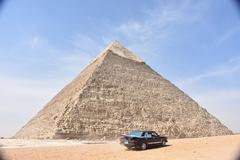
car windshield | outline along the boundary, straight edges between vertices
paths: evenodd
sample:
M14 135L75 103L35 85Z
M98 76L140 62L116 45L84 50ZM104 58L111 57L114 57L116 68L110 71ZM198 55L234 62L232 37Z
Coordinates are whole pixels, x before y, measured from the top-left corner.
M133 131L131 132L130 132L126 135L133 137L141 137L143 132L139 131Z

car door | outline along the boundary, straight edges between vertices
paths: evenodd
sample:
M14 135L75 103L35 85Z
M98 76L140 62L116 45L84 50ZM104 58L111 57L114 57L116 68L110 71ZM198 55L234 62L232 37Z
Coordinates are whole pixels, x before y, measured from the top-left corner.
M146 140L147 145L151 146L154 145L155 142L154 142L151 132L146 132L144 136Z
M152 140L152 145L160 145L162 142L162 140L160 136L155 132L151 132Z
M147 132L144 133L144 138L143 143L146 143L147 145L151 145L152 139L152 135Z

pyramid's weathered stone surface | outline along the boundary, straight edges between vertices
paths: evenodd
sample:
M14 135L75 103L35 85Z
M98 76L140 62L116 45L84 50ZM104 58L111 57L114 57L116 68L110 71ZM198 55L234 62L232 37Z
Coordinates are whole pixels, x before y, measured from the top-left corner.
M154 130L167 136L172 137L196 137L232 134L232 132L222 124L214 117L187 95L167 80L153 70L140 59L117 42L112 42L105 50L80 73L80 75L64 88L28 123L16 134L16 138L60 138L97 139L113 139L130 130L140 129L149 130Z

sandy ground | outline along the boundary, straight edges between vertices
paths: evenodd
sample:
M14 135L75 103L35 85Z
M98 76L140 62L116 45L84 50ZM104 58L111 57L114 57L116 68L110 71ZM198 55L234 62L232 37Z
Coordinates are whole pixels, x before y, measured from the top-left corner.
M35 140L31 141L21 140L0 140L1 149L4 156L6 160L75 160L137 160L141 159L146 160L158 160L162 159L167 160L215 160L213 159L221 160L236 159L236 154L240 154L240 135L234 135L230 136L224 136L203 138L181 139L177 139L169 140L168 144L169 146L145 150L146 151L132 151L126 150L124 146L121 146L118 142L94 143L79 141L68 141L64 140L60 141L43 141Z

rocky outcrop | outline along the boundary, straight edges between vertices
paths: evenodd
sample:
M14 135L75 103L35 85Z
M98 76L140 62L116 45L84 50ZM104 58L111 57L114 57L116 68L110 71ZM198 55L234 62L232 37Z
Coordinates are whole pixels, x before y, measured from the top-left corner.
M177 138L210 136L231 134L233 133L219 121L196 103L196 102L170 82L156 72L130 51L114 41L93 61L81 72L79 76L58 93L39 113L16 134L16 138L32 138L83 139L114 139L130 130L142 129L145 130L154 130L167 136Z

